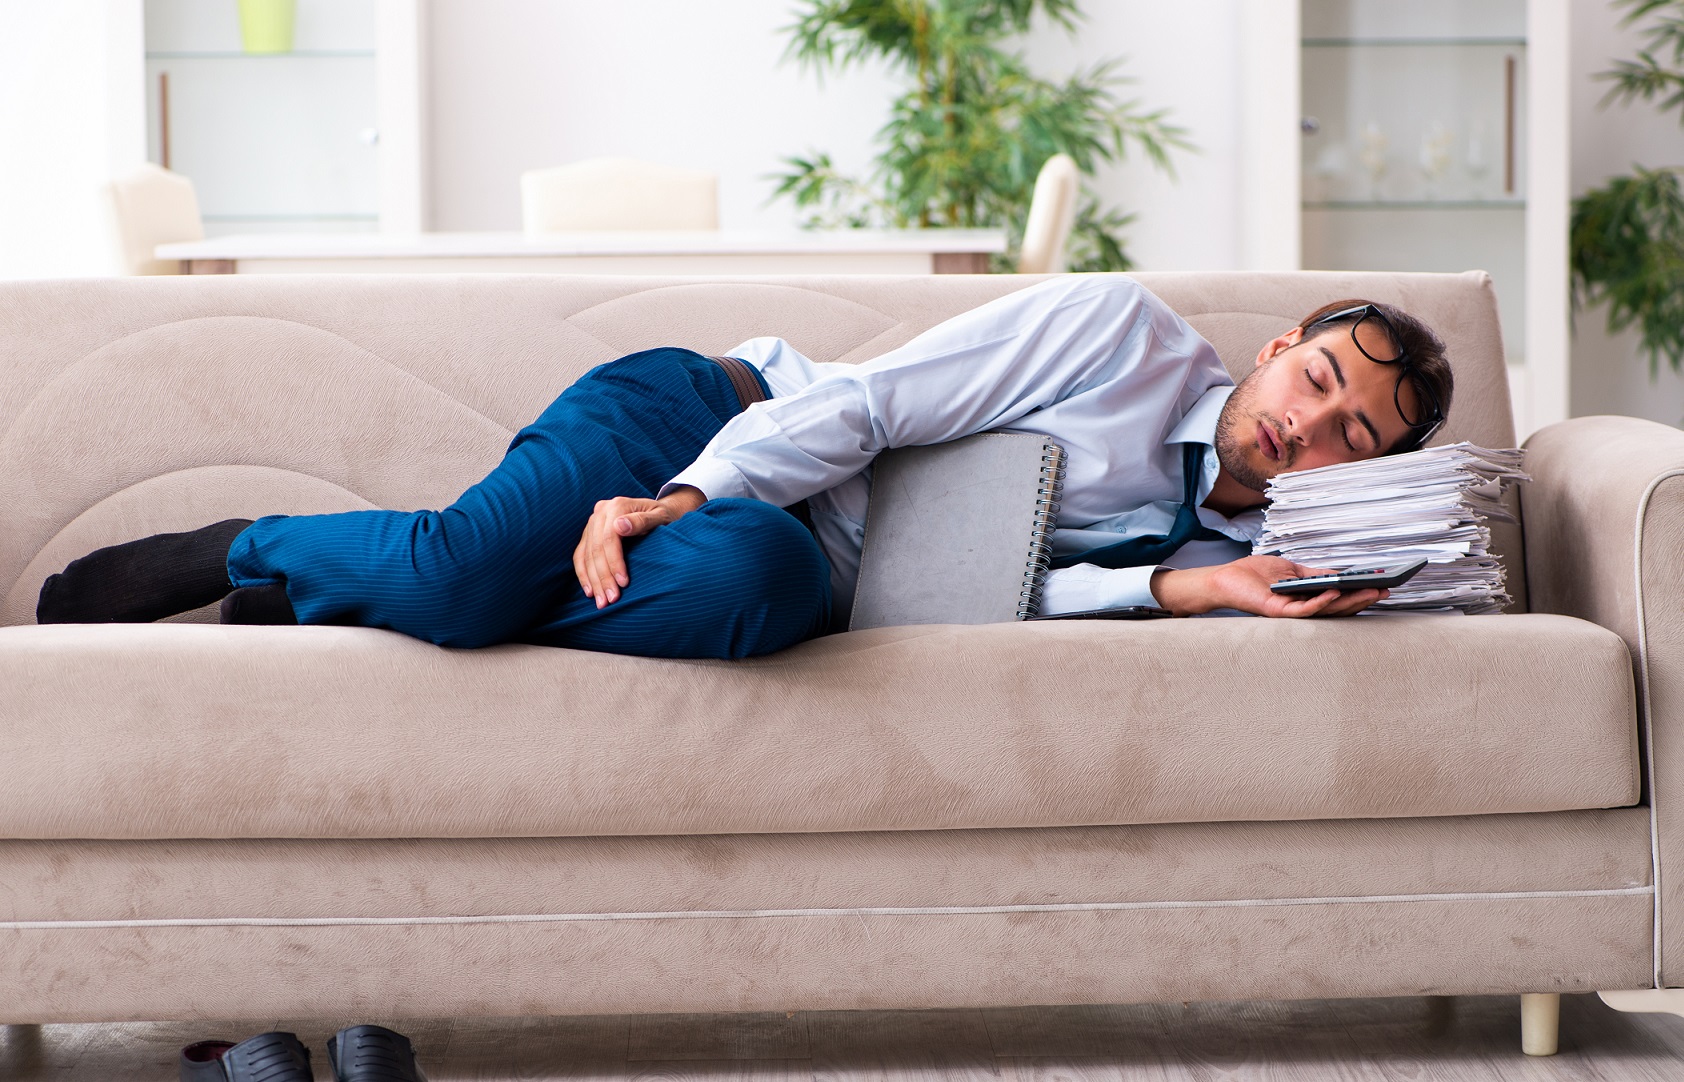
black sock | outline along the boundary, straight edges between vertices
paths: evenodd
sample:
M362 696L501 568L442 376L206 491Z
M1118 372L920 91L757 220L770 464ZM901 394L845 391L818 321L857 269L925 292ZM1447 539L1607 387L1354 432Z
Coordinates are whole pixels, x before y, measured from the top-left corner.
M253 520L229 519L189 532L156 535L98 550L70 563L63 572L49 577L42 586L37 609L37 623L151 622L215 602L232 590L225 567L232 542Z
M225 624L268 625L296 625L298 622L282 583L235 589L222 600L220 611L220 623Z

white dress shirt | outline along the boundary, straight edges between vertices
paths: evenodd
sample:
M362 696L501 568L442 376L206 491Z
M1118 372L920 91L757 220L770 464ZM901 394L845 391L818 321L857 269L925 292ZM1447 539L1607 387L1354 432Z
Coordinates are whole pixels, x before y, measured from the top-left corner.
M895 447L934 444L989 430L1043 433L1067 449L1067 471L1053 552L1064 555L1170 529L1183 496L1181 442L1213 446L1217 417L1233 385L1214 349L1161 301L1126 276L1077 276L1046 280L945 321L899 348L862 364L813 363L780 338L756 338L730 352L761 370L774 397L751 407L727 423L692 464L665 486L692 485L710 498L747 497L785 506L808 499L818 542L830 562L836 609L845 617L857 577L869 496L871 462L880 451ZM1148 583L1157 566L1113 569L1080 564L1051 572L1040 610L1044 614L1155 603ZM1198 566L1246 556L1263 517L1255 510L1230 519L1200 506L1200 521L1234 540L1190 542L1164 566ZM1219 470L1215 454L1207 450L1198 490L1200 504L1212 490Z

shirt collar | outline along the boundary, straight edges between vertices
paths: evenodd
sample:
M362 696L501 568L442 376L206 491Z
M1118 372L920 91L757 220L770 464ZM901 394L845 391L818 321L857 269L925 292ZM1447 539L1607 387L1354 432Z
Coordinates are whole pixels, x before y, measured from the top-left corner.
M1167 437L1166 444L1198 443L1214 449L1218 419L1228 399L1236 389L1232 384L1209 388L1191 407ZM1201 505L1214 488L1220 468L1218 457L1212 452L1202 456L1202 473L1197 492L1201 521L1236 540L1251 541L1259 534L1264 521L1261 508L1249 509L1229 518Z
M1228 398L1237 389L1232 384L1210 388L1197 400L1171 432L1165 442L1170 444L1194 442L1214 447L1215 434L1220 413Z

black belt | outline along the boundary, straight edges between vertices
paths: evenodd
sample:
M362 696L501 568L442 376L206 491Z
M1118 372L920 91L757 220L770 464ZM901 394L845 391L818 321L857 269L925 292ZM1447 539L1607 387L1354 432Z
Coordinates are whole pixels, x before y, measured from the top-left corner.
M707 356L710 360L719 366L727 376L738 398L742 410L746 410L750 405L767 399L760 378L747 362L733 356ZM792 515L811 533L816 534L808 502L805 498L794 505L782 509Z

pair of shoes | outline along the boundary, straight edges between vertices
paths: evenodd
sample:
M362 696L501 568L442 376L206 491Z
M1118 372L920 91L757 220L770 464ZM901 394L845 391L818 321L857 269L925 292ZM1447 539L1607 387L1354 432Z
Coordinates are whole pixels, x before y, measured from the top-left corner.
M186 1046L180 1055L179 1082L314 1082L309 1051L291 1032L266 1032L236 1044L225 1041L202 1041ZM339 1031L326 1044L335 1082L426 1082L408 1037L376 1025L358 1025Z
M223 1041L202 1041L186 1046L181 1052L179 1068L180 1082L313 1082L308 1049L291 1032L267 1032L238 1043Z

